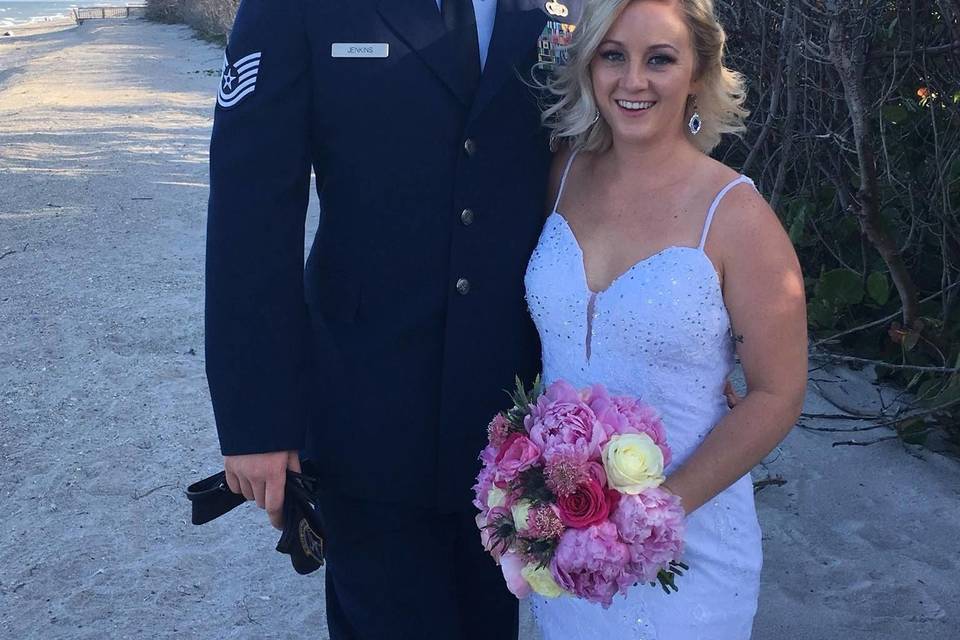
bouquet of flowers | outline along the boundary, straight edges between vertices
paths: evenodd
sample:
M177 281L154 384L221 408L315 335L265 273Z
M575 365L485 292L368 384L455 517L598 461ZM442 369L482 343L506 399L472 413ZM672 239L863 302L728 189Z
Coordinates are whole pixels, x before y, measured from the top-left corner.
M549 598L569 594L609 607L614 596L641 582L661 585L667 593L677 589L674 579L688 568L679 559L683 549L684 513L678 497L659 487L671 458L662 423L653 409L633 397L611 396L601 384L579 390L561 379L543 390L538 379L529 393L518 380L511 409L495 416L488 426L489 443L480 456L483 466L473 487L483 545L501 567L509 589L520 599L534 591Z

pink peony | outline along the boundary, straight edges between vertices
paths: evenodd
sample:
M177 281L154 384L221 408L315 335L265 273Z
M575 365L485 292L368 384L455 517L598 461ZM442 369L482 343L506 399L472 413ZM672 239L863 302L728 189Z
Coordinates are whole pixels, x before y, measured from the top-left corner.
M598 456L601 446L606 439L606 434L589 405L582 401L577 391L568 383L562 380L552 384L530 409L530 413L525 419L524 423L532 441L543 451L547 451L560 444L573 445L584 452L589 457Z
M496 469L494 478L498 481L511 482L522 472L532 467L540 461L540 449L529 439L520 433L513 433L505 441L499 451L495 460Z
M606 472L602 463L595 461L590 461L587 466L587 470L591 477L595 479L602 487L607 487L607 479Z
M601 384L595 384L581 391L580 394L582 401L586 403L593 408L595 403L608 402L611 398L605 386Z
M495 465L497 457L499 453L499 449L491 444L485 447L481 452L478 458L483 462L484 466L489 467Z
M506 583L508 590L519 599L525 598L531 594L532 589L528 582L524 579L521 572L526 563L518 554L510 552L503 555L500 559L500 564Z
M665 467L669 464L672 458L672 453L668 445L664 426L656 411L648 405L633 398L618 396L605 396L598 394L591 396L590 406L604 430L607 438L617 434L638 433L645 433L656 443L663 453Z
M551 572L558 585L577 596L609 607L615 594L625 589L637 580L627 572L629 561L629 549L618 537L616 526L608 521L585 529L568 529L561 538L551 564Z
M622 539L629 545L631 572L637 575L641 581L647 582L655 580L658 571L667 567L671 561L679 559L683 550L683 540L685 529L685 515L678 496L659 488L652 488L635 495L622 495L619 506L611 514L610 521L616 525Z
M476 483L472 488L474 492L474 497L473 505L478 509L485 512L487 509L487 503L490 489L492 488L495 474L495 468L491 465L485 465L478 474Z

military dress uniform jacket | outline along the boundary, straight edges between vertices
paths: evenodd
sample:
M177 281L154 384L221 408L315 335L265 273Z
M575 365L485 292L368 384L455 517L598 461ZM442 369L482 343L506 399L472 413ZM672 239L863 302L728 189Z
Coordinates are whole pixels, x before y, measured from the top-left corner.
M467 509L489 418L506 406L515 374L529 382L539 369L539 343L524 300L523 272L541 229L550 156L534 89L523 79L550 47L548 38L580 11L577 3L558 3L569 16L550 16L542 1L501 0L481 82L473 101L452 64L454 57L435 0L243 0L229 41L212 135L206 283L206 362L222 452L227 455L300 448L319 464L323 485L347 495L449 509ZM304 269L302 246L312 167L322 208L319 228Z

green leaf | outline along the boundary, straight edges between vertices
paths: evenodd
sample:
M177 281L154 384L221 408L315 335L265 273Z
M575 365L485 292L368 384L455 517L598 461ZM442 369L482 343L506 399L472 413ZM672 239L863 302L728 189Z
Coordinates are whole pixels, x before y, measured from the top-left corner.
M858 243L862 232L860 224L853 215L845 215L833 228L831 233L832 239L843 245L856 241ZM852 246L860 246L856 244Z
M922 400L919 404L926 407L933 407L960 400L960 379L955 376L951 376L949 383L944 386L936 394Z
M863 300L863 289L860 275L850 269L833 269L822 274L816 287L816 296L837 307L847 306L859 303Z
M921 371L915 374L906 386L907 391L912 388L921 381L925 373Z
M886 304L889 299L890 289L888 280L886 274L876 271L870 274L867 280L867 291L869 295L878 305L882 306Z
M899 21L899 16L896 16L886 28L886 35L888 39L892 39L894 31Z
M912 418L897 424L896 429L901 439L908 444L923 445L927 438L928 432L925 426L924 418Z
M801 208L791 224L788 231L788 235L793 245L798 245L802 241L806 218L806 208Z
M808 319L809 323L815 328L824 329L832 329L836 322L836 315L833 308L822 300L818 299L814 299L807 305Z
M918 400L918 404L925 407L936 406L935 400L940 388L943 386L942 379L933 377L925 380L918 388L916 392L916 396Z
M908 119L909 115L908 111L901 105L885 105L881 110L881 112L883 119L894 124L902 124Z
M920 331L911 330L906 333L903 339L902 344L903 348L907 351L911 351L915 348L919 341L920 337Z

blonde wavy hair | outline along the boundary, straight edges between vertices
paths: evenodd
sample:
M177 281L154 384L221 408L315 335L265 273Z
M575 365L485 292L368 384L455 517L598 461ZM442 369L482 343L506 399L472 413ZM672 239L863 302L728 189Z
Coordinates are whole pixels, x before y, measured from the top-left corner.
M594 123L597 107L592 85L590 65L600 44L613 24L631 2L652 0L586 0L583 14L569 46L567 65L557 65L543 85L556 99L543 110L542 120L551 131L551 144L555 149L562 140L568 142L575 150L604 151L613 143L609 126L601 119ZM714 0L675 0L681 7L691 34L696 61L694 79L700 82L701 88L696 97L697 108L703 123L699 134L694 136L685 129L688 140L705 153L711 153L725 133L738 134L745 130L744 121L749 112L743 107L745 96L745 81L741 74L723 65L726 33L714 14ZM692 101L688 101L685 123L692 114Z

